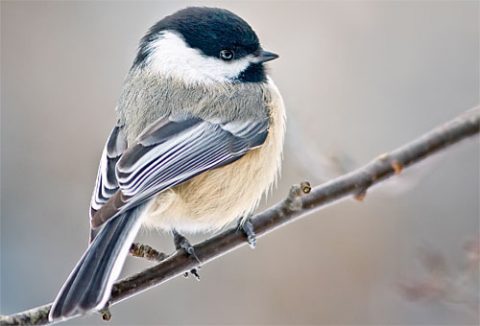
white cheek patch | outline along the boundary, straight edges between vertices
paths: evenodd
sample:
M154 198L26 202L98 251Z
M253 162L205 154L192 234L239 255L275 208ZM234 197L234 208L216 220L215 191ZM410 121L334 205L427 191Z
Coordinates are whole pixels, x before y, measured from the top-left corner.
M241 72L245 70L252 61L253 56L247 56L239 60L228 62L202 54L200 50L191 48L186 43L179 35L173 32L166 31L161 34L157 40L153 41L150 47L151 54L147 60L147 63L152 70L168 77L178 78L190 84L197 83L208 84L214 82L230 82L239 76Z

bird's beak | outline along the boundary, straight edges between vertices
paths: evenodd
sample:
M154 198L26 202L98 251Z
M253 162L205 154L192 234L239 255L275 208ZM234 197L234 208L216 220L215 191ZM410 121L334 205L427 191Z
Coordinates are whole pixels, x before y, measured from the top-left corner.
M256 63L262 63L276 59L280 56L276 54L268 51L263 50L259 50L254 53L254 59Z

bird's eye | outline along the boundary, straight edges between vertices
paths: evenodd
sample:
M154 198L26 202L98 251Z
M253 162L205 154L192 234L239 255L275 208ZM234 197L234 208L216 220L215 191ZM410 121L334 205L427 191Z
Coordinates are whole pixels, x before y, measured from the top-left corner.
M225 61L229 61L233 59L234 55L234 52L232 50L228 50L227 49L220 51L220 58Z

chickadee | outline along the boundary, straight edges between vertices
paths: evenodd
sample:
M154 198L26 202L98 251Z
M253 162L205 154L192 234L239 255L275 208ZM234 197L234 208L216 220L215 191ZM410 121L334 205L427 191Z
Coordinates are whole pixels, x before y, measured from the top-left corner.
M118 120L107 141L102 155L90 209L91 227L91 243L57 296L49 315L51 321L103 308L107 302L114 282L118 277L132 243L141 225L172 232L177 240L183 239L179 232L193 232L217 230L239 219L247 217L256 207L262 196L274 183L280 168L285 126L285 114L283 101L276 87L265 71L264 63L277 58L276 54L263 50L253 29L240 17L225 9L192 7L178 11L155 24L141 40L137 56L126 78L116 110Z

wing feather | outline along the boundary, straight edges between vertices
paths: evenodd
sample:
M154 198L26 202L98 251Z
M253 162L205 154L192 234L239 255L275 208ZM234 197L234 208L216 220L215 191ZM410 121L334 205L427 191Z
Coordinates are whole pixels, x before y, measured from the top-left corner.
M117 191L115 195L96 212L91 224L95 227L126 210L136 207L160 192L185 181L205 171L222 166L238 159L251 150L263 144L267 136L269 123L268 117L264 119L217 123L196 118L172 121L167 118L162 118L150 126L139 138L136 144L124 151L122 155L118 158L115 166Z
M127 143L123 124L117 124L113 129L108 138L103 151L97 176L95 188L91 198L90 213L91 217L118 191L119 187L115 171L116 164L127 147Z

